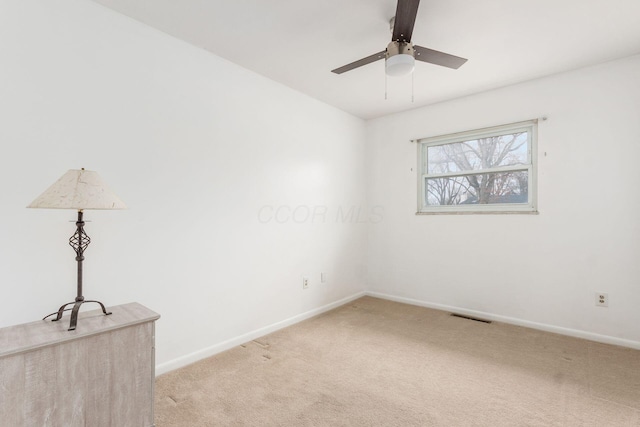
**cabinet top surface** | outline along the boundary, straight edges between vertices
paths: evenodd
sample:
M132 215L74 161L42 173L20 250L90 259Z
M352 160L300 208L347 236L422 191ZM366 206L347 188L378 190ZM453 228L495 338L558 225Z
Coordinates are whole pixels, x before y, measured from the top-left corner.
M107 308L113 313L105 316L100 309L80 313L76 330L68 332L70 316L66 315L59 321L42 320L19 325L11 326L0 329L0 357L26 352L43 347L62 343L138 324L155 321L161 316L138 303L130 303Z

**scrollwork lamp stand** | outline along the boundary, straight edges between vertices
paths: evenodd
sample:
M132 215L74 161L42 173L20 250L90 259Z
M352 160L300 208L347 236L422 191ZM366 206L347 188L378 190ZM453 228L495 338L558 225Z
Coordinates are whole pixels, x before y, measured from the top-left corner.
M46 316L43 320L57 314L56 318L51 321L60 321L64 312L69 310L67 306L73 305L70 322L70 326L68 330L71 331L76 329L78 315L80 307L84 303L95 303L99 304L104 315L109 315L113 313L107 311L103 303L96 300L85 300L83 293L83 270L84 252L90 243L91 240L84 230L83 212L79 209L76 224L77 229L74 235L69 238L69 245L73 248L76 253L77 269L77 295L74 301L67 303L60 307L58 311Z

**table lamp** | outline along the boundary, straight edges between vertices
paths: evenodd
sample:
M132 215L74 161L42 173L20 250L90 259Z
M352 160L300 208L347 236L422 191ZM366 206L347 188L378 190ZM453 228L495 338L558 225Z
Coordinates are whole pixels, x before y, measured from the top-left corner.
M103 314L107 315L111 314L101 302L93 300L85 300L83 293L83 284L82 279L84 252L91 241L89 237L84 230L83 210L101 210L126 209L126 205L109 189L99 175L94 171L82 170L70 170L30 204L27 208L72 209L77 210L76 232L69 240L69 245L76 251L77 271L77 295L74 301L62 305L58 311L46 316L43 320L54 315L58 315L51 321L59 321L65 311L72 310L71 315L69 331L76 330L79 310L83 303L96 303L100 305ZM73 308L65 308L72 304Z

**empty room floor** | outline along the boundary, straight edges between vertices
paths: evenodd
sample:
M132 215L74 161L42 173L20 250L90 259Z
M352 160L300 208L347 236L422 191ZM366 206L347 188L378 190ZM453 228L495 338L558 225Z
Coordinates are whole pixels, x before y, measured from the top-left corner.
M255 340L194 364L158 377L156 384L156 427L215 426L640 426L640 351L494 322L489 324L451 316L446 312L368 297L364 297L329 312Z

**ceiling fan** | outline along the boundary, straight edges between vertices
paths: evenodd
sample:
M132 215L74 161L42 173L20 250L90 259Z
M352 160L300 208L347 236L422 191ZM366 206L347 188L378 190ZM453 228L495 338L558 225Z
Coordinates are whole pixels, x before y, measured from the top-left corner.
M450 68L457 69L465 63L467 59L416 45L412 45L411 39L420 0L398 0L395 18L392 23L392 39L385 50L332 70L333 73L340 74L384 58L386 74L390 76L399 76L411 73L414 68L415 60L434 64Z

